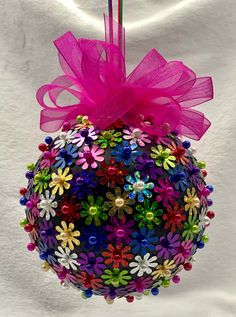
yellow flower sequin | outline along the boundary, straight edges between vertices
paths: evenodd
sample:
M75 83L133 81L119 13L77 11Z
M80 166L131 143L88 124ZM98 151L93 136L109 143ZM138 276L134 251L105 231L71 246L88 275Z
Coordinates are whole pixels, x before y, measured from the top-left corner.
M56 229L59 234L56 237L57 240L62 240L61 245L64 248L66 248L68 243L68 246L70 250L74 250L74 243L76 246L80 245L80 241L76 238L80 236L80 232L78 230L74 231L74 224L72 223L69 224L68 227L65 221L62 221L61 224L62 228L58 226L56 226Z
M172 260L165 260L163 264L159 264L153 272L152 271L153 280L156 280L157 278L170 277L171 275L171 269L174 269L176 266L174 261Z
M68 174L70 170L67 166L63 172L62 168L58 168L58 174L54 173L52 175L52 180L49 184L50 189L51 188L54 187L52 191L53 196L54 195L59 191L59 196L63 195L64 191L64 189L69 189L70 187L70 183L69 185L68 181L72 180L73 176L72 174Z
M196 191L194 187L190 190L191 189L187 188L186 195L184 197L185 207L185 211L188 211L189 213L189 215L196 214L197 214L197 208L201 207L200 206L200 201L196 194Z

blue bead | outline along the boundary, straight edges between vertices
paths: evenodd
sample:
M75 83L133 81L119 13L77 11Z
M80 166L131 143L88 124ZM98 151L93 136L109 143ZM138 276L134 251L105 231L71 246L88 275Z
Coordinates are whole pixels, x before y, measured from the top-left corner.
M97 238L94 236L90 236L89 238L89 242L91 245L95 245L97 242Z
M25 206L28 200L24 197L24 196L20 198L19 203L23 206Z
M159 289L157 288L153 288L151 291L151 292L153 296L157 296L159 293Z
M182 143L182 144L185 149L189 149L191 145L190 141L186 140Z
M34 178L34 173L32 172L27 171L25 175L25 176L27 179L31 179Z
M214 187L211 185L207 185L206 188L211 192L215 191L214 190Z
M87 298L93 297L92 296L93 294L91 290L85 290L84 293L86 297Z
M45 143L47 144L51 144L53 141L52 137L48 136L46 136L45 139Z
M210 198L209 200L208 198L207 203L209 207L213 205L213 202Z
M204 248L205 245L203 241L198 241L197 244L197 248L201 249Z
M61 157L65 157L67 155L67 151L65 149L61 149L59 153L60 158Z
M47 256L48 256L46 252L40 252L39 255L40 259L43 260L47 260Z
M142 239L140 244L141 244L142 247L144 247L148 246L148 240L146 239Z

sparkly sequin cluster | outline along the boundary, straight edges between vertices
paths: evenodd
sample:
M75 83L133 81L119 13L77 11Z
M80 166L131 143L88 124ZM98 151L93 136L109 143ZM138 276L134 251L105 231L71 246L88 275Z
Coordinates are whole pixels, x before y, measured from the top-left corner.
M204 232L215 212L208 210L213 203L209 196L213 190L212 186L205 183L206 172L204 161L196 161L189 140L183 140L174 133L161 137L151 136L138 129L127 127L119 120L109 129L101 132L93 126L86 117L78 117L78 124L72 126L65 124L59 136L54 140L49 136L45 138L45 143L38 146L42 154L36 164L28 164L26 175L29 187L20 189L21 197L20 202L25 208L26 217L21 221L21 225L29 235L31 241L27 246L29 251L37 250L42 261L42 268L46 271L50 270L57 275L63 286L82 290L82 298L88 298L94 295L102 295L108 303L112 303L114 299L124 297L130 302L150 293L158 295L160 287L168 287L171 282L178 283L180 279L178 274L182 269L191 270L196 248L203 248L208 239Z

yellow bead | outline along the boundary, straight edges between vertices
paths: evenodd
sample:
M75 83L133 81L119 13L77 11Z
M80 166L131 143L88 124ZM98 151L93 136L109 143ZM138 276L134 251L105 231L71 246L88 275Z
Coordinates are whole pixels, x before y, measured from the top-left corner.
M50 264L49 266L48 262L44 261L46 262L43 262L42 266L42 270L45 272L48 272L50 268Z
M87 298L84 292L82 292L81 295L82 298L86 300Z

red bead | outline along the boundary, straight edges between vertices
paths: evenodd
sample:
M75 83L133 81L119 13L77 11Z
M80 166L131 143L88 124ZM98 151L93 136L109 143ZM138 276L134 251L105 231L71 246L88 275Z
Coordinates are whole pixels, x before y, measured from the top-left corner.
M21 187L19 191L20 195L24 196L27 192L27 188L22 187L22 189Z
M36 246L35 243L31 243L33 242L29 243L27 246L27 249L30 251L34 251Z
M127 302L132 303L134 300L134 296L127 296L126 298Z
M206 170L202 170L202 173L205 178L207 175L207 171Z
M215 215L214 211L209 211L208 210L207 215L210 219L212 219L216 216Z
M62 129L63 131L67 131L71 129L71 124L69 122L65 122L63 125Z
M71 212L71 208L69 206L65 205L63 205L61 209L63 214L69 214Z
M41 143L40 145L39 143L38 149L42 152L46 151L47 149L47 145L43 143Z
M192 268L192 264L189 262L188 262L184 264L184 268L186 271L190 271Z
M24 226L24 230L27 232L31 232L33 230L33 226L31 224L27 224Z

